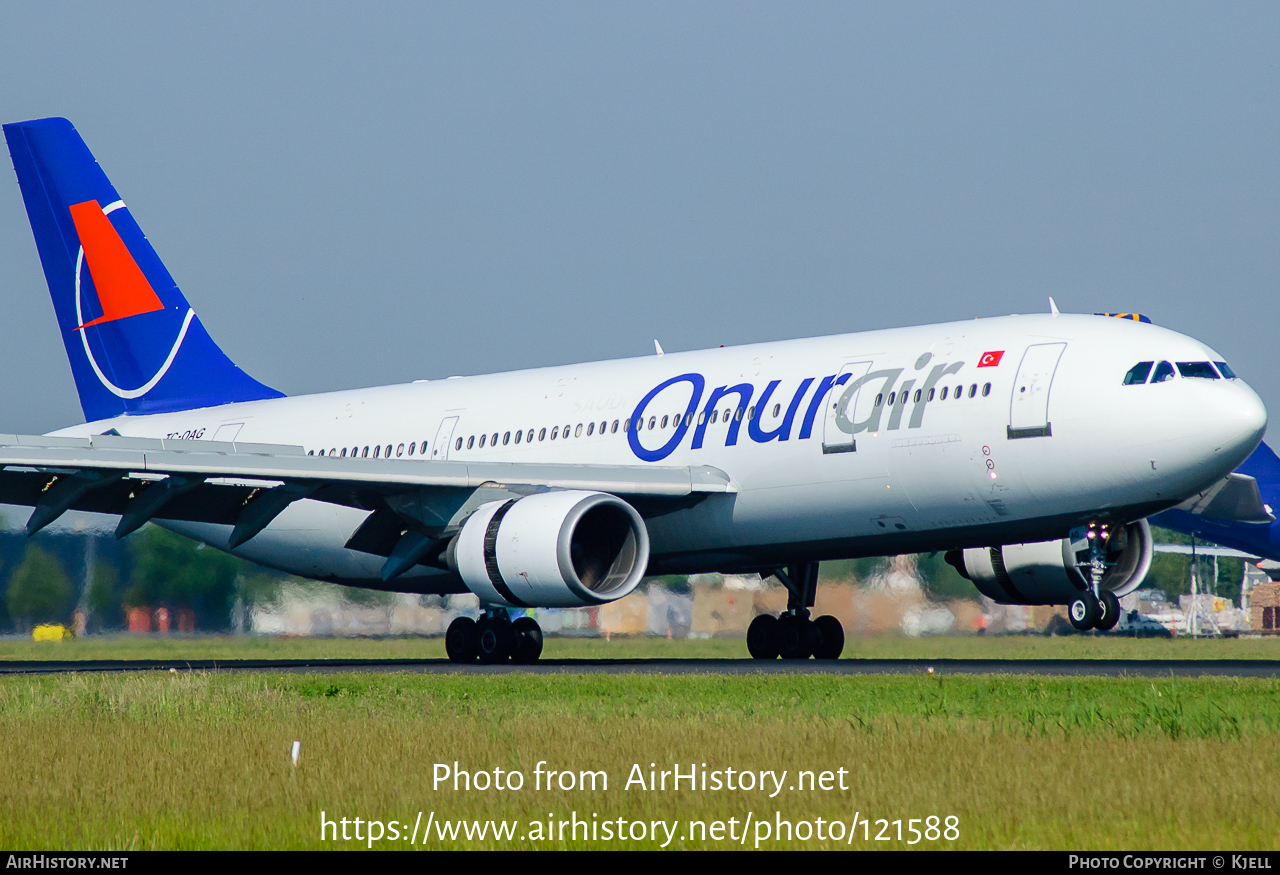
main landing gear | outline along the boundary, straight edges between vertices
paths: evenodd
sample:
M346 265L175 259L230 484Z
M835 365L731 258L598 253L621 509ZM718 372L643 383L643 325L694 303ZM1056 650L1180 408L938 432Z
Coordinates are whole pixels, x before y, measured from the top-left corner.
M1107 568L1107 549L1110 533L1108 524L1090 525L1086 534L1088 545L1088 559L1080 564L1082 572L1087 570L1089 584L1068 606L1069 621L1075 629L1082 631L1093 629L1108 631L1115 627L1119 619L1120 609L1118 597L1111 591L1103 588L1101 584Z
M757 616L750 624L747 634L747 647L753 659L806 659L811 656L818 659L837 659L844 647L844 633L840 622L834 617L825 615L810 620L810 609L815 603L818 563L808 562L776 570L773 575L788 589L788 606L786 612L777 617L768 614Z
M469 617L458 617L450 624L445 636L446 652L451 662L463 664L478 661L484 664L493 664L509 661L519 664L529 664L538 661L543 647L543 632L535 619L525 616L512 621L504 609L487 608L484 616L477 621Z

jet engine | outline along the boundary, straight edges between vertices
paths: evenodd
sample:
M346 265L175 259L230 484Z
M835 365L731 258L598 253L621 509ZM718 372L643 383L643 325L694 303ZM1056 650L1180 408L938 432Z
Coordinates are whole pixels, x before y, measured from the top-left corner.
M648 564L650 544L645 522L633 507L615 496L600 492L561 489L482 505L467 519L447 550L446 560L484 604L511 606L579 607L603 604L629 595L642 579Z
M1048 604L1069 604L1087 585L1086 571L1077 566L1077 551L1084 560L1085 542L1067 539L984 548L971 548L947 554L947 560L985 595L999 603L1027 605ZM1112 528L1106 541L1108 567L1101 583L1102 588L1122 597L1137 589L1151 566L1153 555L1153 542L1150 527L1145 519Z

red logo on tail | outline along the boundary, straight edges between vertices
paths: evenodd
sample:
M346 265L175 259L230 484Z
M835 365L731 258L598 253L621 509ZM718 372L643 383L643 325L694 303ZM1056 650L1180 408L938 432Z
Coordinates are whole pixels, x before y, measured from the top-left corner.
M100 205L95 200L70 205L70 211L94 284L103 315L80 326L76 330L164 309L163 305Z
M976 367L991 367L998 366L1005 351L1000 351L992 351L984 352L980 360Z

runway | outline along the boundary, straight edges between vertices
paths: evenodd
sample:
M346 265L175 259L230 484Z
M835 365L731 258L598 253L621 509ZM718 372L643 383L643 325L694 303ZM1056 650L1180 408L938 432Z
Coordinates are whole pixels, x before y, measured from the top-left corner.
M545 660L532 665L457 665L444 660L414 659L308 659L162 660L0 661L0 675L26 675L115 672L198 671L321 673L362 671L443 674L670 674L732 674L929 675L989 675L1143 677L1280 677L1280 660L960 659L851 659L831 661L804 660L698 659Z

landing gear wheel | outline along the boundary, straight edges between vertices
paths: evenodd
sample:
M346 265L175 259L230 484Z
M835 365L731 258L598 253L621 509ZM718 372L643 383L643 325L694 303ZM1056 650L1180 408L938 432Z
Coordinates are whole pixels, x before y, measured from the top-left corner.
M1099 619L1101 609L1097 599L1090 592L1085 592L1071 602L1068 609L1069 619L1072 626L1078 630L1085 631L1093 628Z
M543 633L538 623L533 618L525 616L517 619L511 625L511 631L514 642L511 654L511 661L518 664L530 664L536 662L540 656L543 646Z
M780 656L784 659L808 659L813 652L813 624L808 617L798 614L783 614L778 620L780 647Z
M504 661L511 655L513 644L512 624L504 617L486 616L477 623L477 654L481 663L492 664Z
M1111 590L1103 590L1099 600L1099 618L1095 621L1094 628L1103 631L1108 631L1114 628L1118 622L1120 613L1119 599Z
M761 614L754 618L750 624L747 633L747 646L752 659L772 660L778 658L780 652L781 642L778 618L768 614Z
M815 641L813 652L814 658L830 660L838 659L843 649L845 638L842 626L838 619L829 615L824 615L817 618L812 624Z
M477 640L478 636L476 623L471 617L458 617L449 625L445 638L446 652L450 661L456 663L467 663L474 662L477 656Z

